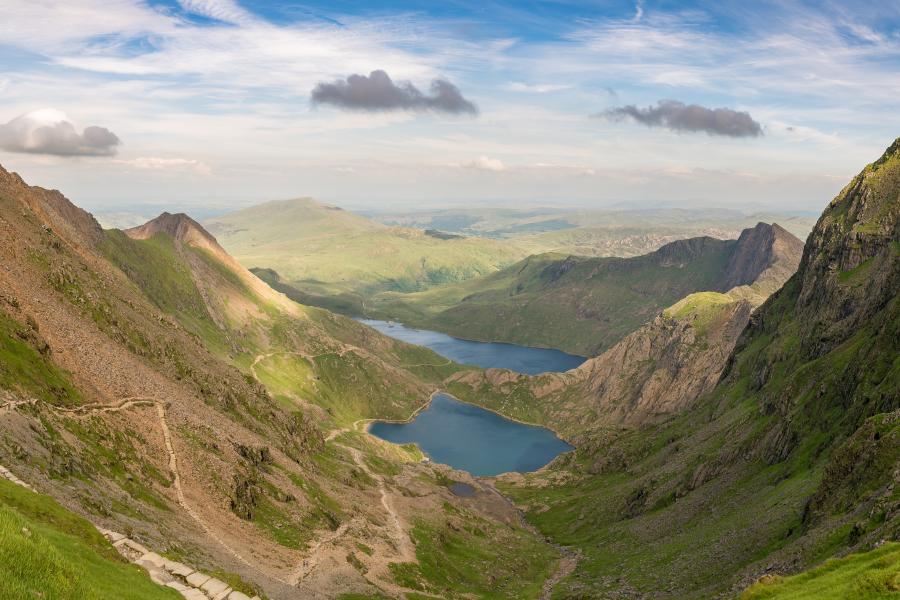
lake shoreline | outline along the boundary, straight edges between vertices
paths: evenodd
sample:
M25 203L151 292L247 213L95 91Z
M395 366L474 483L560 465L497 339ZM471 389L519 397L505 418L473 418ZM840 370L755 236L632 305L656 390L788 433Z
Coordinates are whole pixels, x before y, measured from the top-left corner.
M406 419L383 419L377 418L365 419L366 423L363 431L368 434L370 426L375 422L389 423L394 424L407 424L413 421L422 411L427 409L431 404L435 396L441 394L448 396L461 403L476 407L495 414L510 421L526 426L546 429L552 432L559 440L563 441L576 448L575 444L564 437L555 429L551 426L527 421L511 416L505 414L495 409L484 406L468 400L463 400L444 390L438 389L430 394L428 400L420 406Z
M431 393L425 403L418 407L406 419L365 419L364 433L382 442L400 445L412 444L430 461L445 464L454 469L466 472L474 478L494 478L507 473L516 473L523 474L540 472L546 469L561 456L568 454L577 450L577 446L566 439L557 431L551 427L535 423L528 422L517 418L508 416L495 409L485 407L470 401L462 400L442 389L437 389ZM400 443L381 437L371 432L371 427L377 423L400 425L407 425L412 423L420 414L431 406L435 398L440 395L445 396L453 401L490 413L502 419L521 426L550 432L556 440L566 445L570 448L557 454L545 464L533 470L523 471L510 470L492 475L476 475L468 469L456 466L436 460L415 441Z
M565 373L576 369L591 358L578 354L573 354L557 348L531 346L503 341L490 341L462 338L438 330L424 329L398 321L356 317L357 322L372 328L384 335L403 342L428 348L443 358L464 366L472 366L484 369L496 368L508 370L527 376L537 376L548 373Z

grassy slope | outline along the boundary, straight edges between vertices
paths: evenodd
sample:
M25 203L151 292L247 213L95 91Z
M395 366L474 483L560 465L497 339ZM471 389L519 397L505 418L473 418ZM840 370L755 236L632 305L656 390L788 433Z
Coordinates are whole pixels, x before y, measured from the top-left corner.
M134 240L115 230L108 231L105 252L161 310L177 318L181 324L201 338L206 345L246 370L256 361L254 372L286 408L296 410L299 398L310 399L327 410L339 426L367 417L403 418L424 400L422 381L437 381L459 367L423 367L415 369L415 374L385 372L385 365L369 355L360 356L354 352L339 354L339 343L379 349L379 357L395 366L441 364L445 362L431 351L378 336L369 343L370 330L352 320L330 314L318 308L301 307L303 318L285 318L269 308L213 257L200 250L187 248L181 251L194 254L213 270L203 285L212 289L222 289L226 284L237 288L240 295L258 305L262 313L271 317L267 320L257 320L250 326L235 322L229 330L227 314L211 316L187 260L193 257L180 255L173 240L167 234L158 234L146 240ZM315 358L293 354L297 349Z
M599 432L559 467L571 474L565 484L549 487L527 483L543 479L541 475L529 476L525 485L505 486L517 501L530 506L529 519L559 543L580 548L585 556L575 573L558 588L558 597L589 597L623 589L679 597L705 597L728 589L768 566L787 571L900 535L899 491L891 484L900 456L900 296L896 295L900 260L897 225L900 154L871 166L833 202L807 246L804 267L762 307L736 350L730 372L713 393L696 408L662 425L634 431ZM852 267L859 246L874 254ZM836 272L829 265L851 260L851 267Z
M111 598L126 600L175 600L181 596L176 592L152 583L143 569L125 563L118 553L91 524L62 507L49 497L34 493L0 478L0 563L3 575L0 579L0 598L43 598L47 600L67 600L73 598L96 600Z
M740 600L884 600L900 598L900 543L888 543L868 552L854 554L838 559L830 559L820 566L791 577L768 577L755 584L740 596Z
M479 238L441 239L427 235L420 230L388 227L360 216L310 200L291 200L268 203L209 220L206 225L224 247L247 267L262 267L274 269L285 280L302 292L316 296L341 296L358 307L370 293L385 290L414 291L445 283L459 281L492 272L524 256L524 252L511 244Z
M47 404L114 403L118 386L102 394L91 382L123 378L123 395L135 384L122 370L124 364L155 383L168 400L167 417L180 463L193 465L188 485L218 512L217 519L242 527L243 538L263 549L300 548L346 522L382 524L384 517L376 482L360 470L352 456L338 445L322 443L322 430L366 417L404 418L428 397L434 382L456 369L430 351L391 340L354 321L322 310L275 303L211 253L160 234L139 241L116 232L97 232L94 245L80 245L77 238L62 238L45 228L36 192L0 169L0 209L0 253L18 285L5 287L0 297L0 394L3 402L34 397L38 402L5 411L0 451L4 463L26 479L40 482L74 509L117 529L134 532L146 543L211 571L220 566L217 547L195 531L182 531L182 513L172 500L172 479L160 450L147 442L159 441L156 415L148 406L78 418L50 408ZM531 580L522 585L537 587L547 560L529 550L534 544L547 551L534 535L519 532L505 539L504 556L528 562ZM71 372L60 368L71 338L117 350L109 361L86 370L80 361L65 363ZM366 461L393 478L415 455L388 451L371 443L361 448ZM279 368L287 356L307 365L312 380L292 382L292 373ZM411 506L406 516L420 516L428 526L444 527L429 511ZM367 528L362 535L373 547L384 548L392 540ZM468 532L463 538L468 548L490 547L490 540ZM258 362L259 375L277 401L251 376L253 359L272 353ZM68 337L61 341L47 324L61 322ZM253 584L267 586L265 576L244 572ZM422 550L422 561L443 549ZM349 577L351 586L364 587L365 582ZM451 553L444 558L451 566L457 558Z
M477 279L416 294L386 296L369 305L369 314L397 319L409 324L428 327L468 338L557 348L583 355L598 354L675 302L693 292L719 289L722 273L734 243L708 239L699 251L678 250L674 260L667 260L657 253L629 259L569 257L553 254L534 256L494 274Z

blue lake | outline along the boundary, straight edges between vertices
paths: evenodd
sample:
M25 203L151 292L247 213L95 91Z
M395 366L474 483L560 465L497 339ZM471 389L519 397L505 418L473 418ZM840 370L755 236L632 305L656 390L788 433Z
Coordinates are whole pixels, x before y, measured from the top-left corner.
M470 473L476 476L489 476L511 471L530 472L543 467L559 454L574 449L571 445L560 439L550 429L518 423L476 406L461 402L446 394L437 394L428 407L407 423L372 422L368 430L372 435L397 444L416 443L427 456L433 460Z
M534 348L505 343L481 342L460 339L438 332L410 328L398 323L371 319L359 319L359 321L391 337L410 343L427 347L439 354L458 363L478 366L484 368L503 368L521 373L533 375L546 372L562 372L579 367L587 358L552 349Z

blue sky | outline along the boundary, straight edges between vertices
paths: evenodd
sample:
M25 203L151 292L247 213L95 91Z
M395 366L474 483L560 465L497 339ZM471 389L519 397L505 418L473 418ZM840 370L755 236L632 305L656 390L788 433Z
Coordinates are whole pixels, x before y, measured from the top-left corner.
M819 210L865 163L874 159L900 132L900 0L873 2L681 2L666 1L530 2L254 2L234 0L0 0L5 19L0 25L0 164L41 185L56 187L90 208L124 210L147 203L177 207L242 206L275 198L308 196L352 207L465 205L470 204L594 206L624 205L729 206L745 209ZM430 90L434 79L453 85L470 111L454 109ZM387 99L374 100L369 74L383 70L392 82Z

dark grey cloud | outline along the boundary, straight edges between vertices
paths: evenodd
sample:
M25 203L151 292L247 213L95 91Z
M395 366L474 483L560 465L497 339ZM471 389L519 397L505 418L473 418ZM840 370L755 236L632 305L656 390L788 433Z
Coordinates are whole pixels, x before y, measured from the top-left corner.
M23 115L5 124L0 124L0 149L13 152L54 155L59 156L109 156L115 154L116 148L120 143L119 138L107 128L96 126L89 126L79 133L71 122L61 112L50 109L44 109Z
M695 132L704 132L710 135L737 137L757 137L763 134L762 126L747 112L724 108L708 108L695 104L687 105L682 102L673 100L661 100L654 106L640 108L634 105L628 105L611 109L597 115L615 120L630 119L650 127L662 127L676 131Z
M466 99L455 85L445 80L437 79L432 81L429 94L425 94L409 82L394 82L384 70L371 71L369 76L355 74L343 79L328 83L320 83L312 90L312 103L317 104L329 104L346 109L375 112L400 110L441 112L453 114L477 114L478 110L475 104Z

